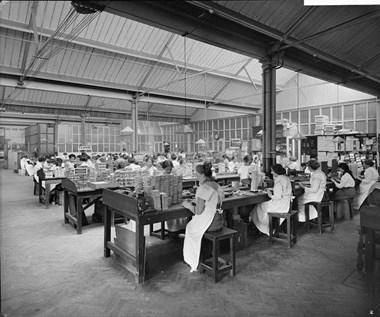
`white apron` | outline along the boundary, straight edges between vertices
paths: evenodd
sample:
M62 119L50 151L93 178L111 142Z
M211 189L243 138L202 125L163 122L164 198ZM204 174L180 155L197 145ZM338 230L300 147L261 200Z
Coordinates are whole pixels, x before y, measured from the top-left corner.
M306 222L305 215L305 204L309 202L319 202L322 200L326 186L326 177L324 173L319 169L314 172L311 175L310 183L311 187L309 188L305 188L305 193L298 198L298 222ZM314 219L318 217L317 211L314 206L309 206L309 220Z
M359 188L357 191L356 196L354 200L354 208L359 210L361 206L364 201L367 197L369 193L369 190L374 183L378 181L379 177L379 173L377 171L374 167L370 167L365 170L364 174L364 178L359 186Z
M201 241L204 234L212 222L218 201L223 194L219 188L219 185L215 184L217 189L215 189L207 182L198 187L195 197L205 200L205 207L203 212L199 215L194 215L191 221L187 224L186 228L183 251L184 261L190 266L193 271L198 268L201 246Z
M288 213L289 211L292 194L292 190L291 183L288 177L284 175L279 175L275 180L273 191L274 195L271 200L256 205L251 213L252 220L257 228L263 233L269 235L269 219L268 212L283 213ZM282 223L284 219L282 219L280 223Z

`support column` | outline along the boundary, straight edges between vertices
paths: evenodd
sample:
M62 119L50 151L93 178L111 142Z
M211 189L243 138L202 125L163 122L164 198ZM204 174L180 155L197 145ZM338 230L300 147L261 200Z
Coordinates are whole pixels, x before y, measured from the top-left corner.
M83 146L87 145L86 138L85 128L86 124L86 117L88 117L88 113L85 112L80 115L81 117L81 145Z
M137 99L134 97L132 101L132 128L134 131L132 137L133 137L132 142L132 152L135 153L138 151L138 114L137 103Z
M272 57L268 56L264 59L262 69L263 67L263 120L262 124L263 128L263 171L266 173L270 173L270 169L272 165L276 162L276 146L275 142L276 125L276 68L273 61Z

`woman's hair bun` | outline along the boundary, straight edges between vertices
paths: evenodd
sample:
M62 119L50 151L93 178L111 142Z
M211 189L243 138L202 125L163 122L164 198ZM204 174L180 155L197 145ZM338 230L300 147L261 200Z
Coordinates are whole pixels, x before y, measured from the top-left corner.
M203 163L203 172L206 177L211 177L212 175L212 168L213 166L211 162L207 161Z

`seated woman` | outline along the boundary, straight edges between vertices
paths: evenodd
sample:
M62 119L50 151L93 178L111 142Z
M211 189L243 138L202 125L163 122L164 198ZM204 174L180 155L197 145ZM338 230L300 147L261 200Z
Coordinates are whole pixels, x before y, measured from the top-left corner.
M75 154L71 154L67 157L69 157L69 160L65 162L65 166L67 170L74 170L76 166L76 159L77 159Z
M195 214L190 222L186 226L184 245L183 250L184 260L191 268L190 272L196 271L198 267L201 247L202 237L213 221L216 210L217 204L222 201L224 194L220 187L215 181L212 176L212 164L209 162L205 162L201 165L196 165L196 177L200 185L197 190L195 198L196 202L194 207L190 201L184 201L182 205L190 210ZM223 224L221 223L221 228Z
M144 158L145 166L140 170L145 171L149 171L150 176L156 175L154 174L157 173L157 168L153 165L154 163L154 159L152 157L148 156Z
M354 208L359 210L364 201L367 197L369 193L369 190L373 184L377 182L379 179L379 174L375 167L374 168L374 164L373 160L368 159L364 161L364 170L365 168L363 180L362 179L356 194L354 201Z
M280 164L274 164L271 168L271 172L274 178L274 185L273 189L270 189L266 192L271 199L270 200L256 205L252 211L250 217L253 222L260 231L265 234L269 236L269 219L268 212L285 213L289 212L290 205L292 194L292 188L291 183L289 179L286 175L286 171L284 167Z
M321 171L319 163L315 159L311 159L307 163L308 168L311 173L310 183L310 187L306 187L301 183L298 185L305 190L304 194L298 198L298 222L305 222L305 204L309 202L321 202L326 188L326 178L325 174ZM314 206L309 206L309 221L318 217L317 211Z
M338 172L343 173L340 180L336 179L332 179L333 182L336 188L334 195L330 198L335 201L336 201L335 206L336 214L336 218L339 219L343 217L347 220L350 220L351 217L349 208L346 208L345 204L340 200L344 200L354 198L355 194L355 180L349 167L346 163L338 163Z

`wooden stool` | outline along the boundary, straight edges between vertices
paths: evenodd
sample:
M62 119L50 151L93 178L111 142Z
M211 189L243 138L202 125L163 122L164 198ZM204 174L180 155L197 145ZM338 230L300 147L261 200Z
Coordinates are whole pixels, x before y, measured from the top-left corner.
M309 226L318 226L321 235L323 233L322 228L325 227L331 227L331 231L335 230L334 229L334 202L332 201L325 201L321 202L309 202L305 204L305 213L306 225L306 229L309 229ZM313 205L316 209L318 214L318 224L311 223L309 220L309 207ZM324 207L328 207L329 211L329 222L325 224L322 223L322 217L323 213L322 212Z
M333 212L337 213L337 206L336 206L338 203L339 202L343 203L345 206L347 205L349 209L350 220L351 219L353 218L353 208L352 206L353 202L353 198L347 198L345 199L340 199L334 200L335 204L334 209L335 211ZM347 218L343 216L345 215L342 216L345 218Z
M288 246L290 248L292 247L292 243L296 243L297 239L296 226L298 211L294 210L291 210L287 213L280 213L268 212L269 218L269 239L271 243L273 243L273 239L287 240ZM287 222L287 230L286 237L281 237L281 233L279 237L274 237L273 234L273 218L275 218L279 219L284 218Z
M236 275L236 258L237 236L237 231L224 227L222 229L217 231L207 232L204 234L203 238L212 242L213 246L211 262L207 264L203 259L200 261L199 268L199 272L203 273L204 270L208 270L212 271L215 283L219 282L219 275L224 272L229 271L231 276ZM220 246L219 242L227 239L231 240L230 241L230 257L229 262L219 257L220 252L219 248ZM210 258L206 261L210 262ZM221 262L221 266L219 262Z
M150 224L149 229L149 235L152 236L159 238L162 240L164 240L167 238L169 238L168 232L165 228L165 223L164 221L159 224L161 225L160 229L154 230L153 227L154 224Z

